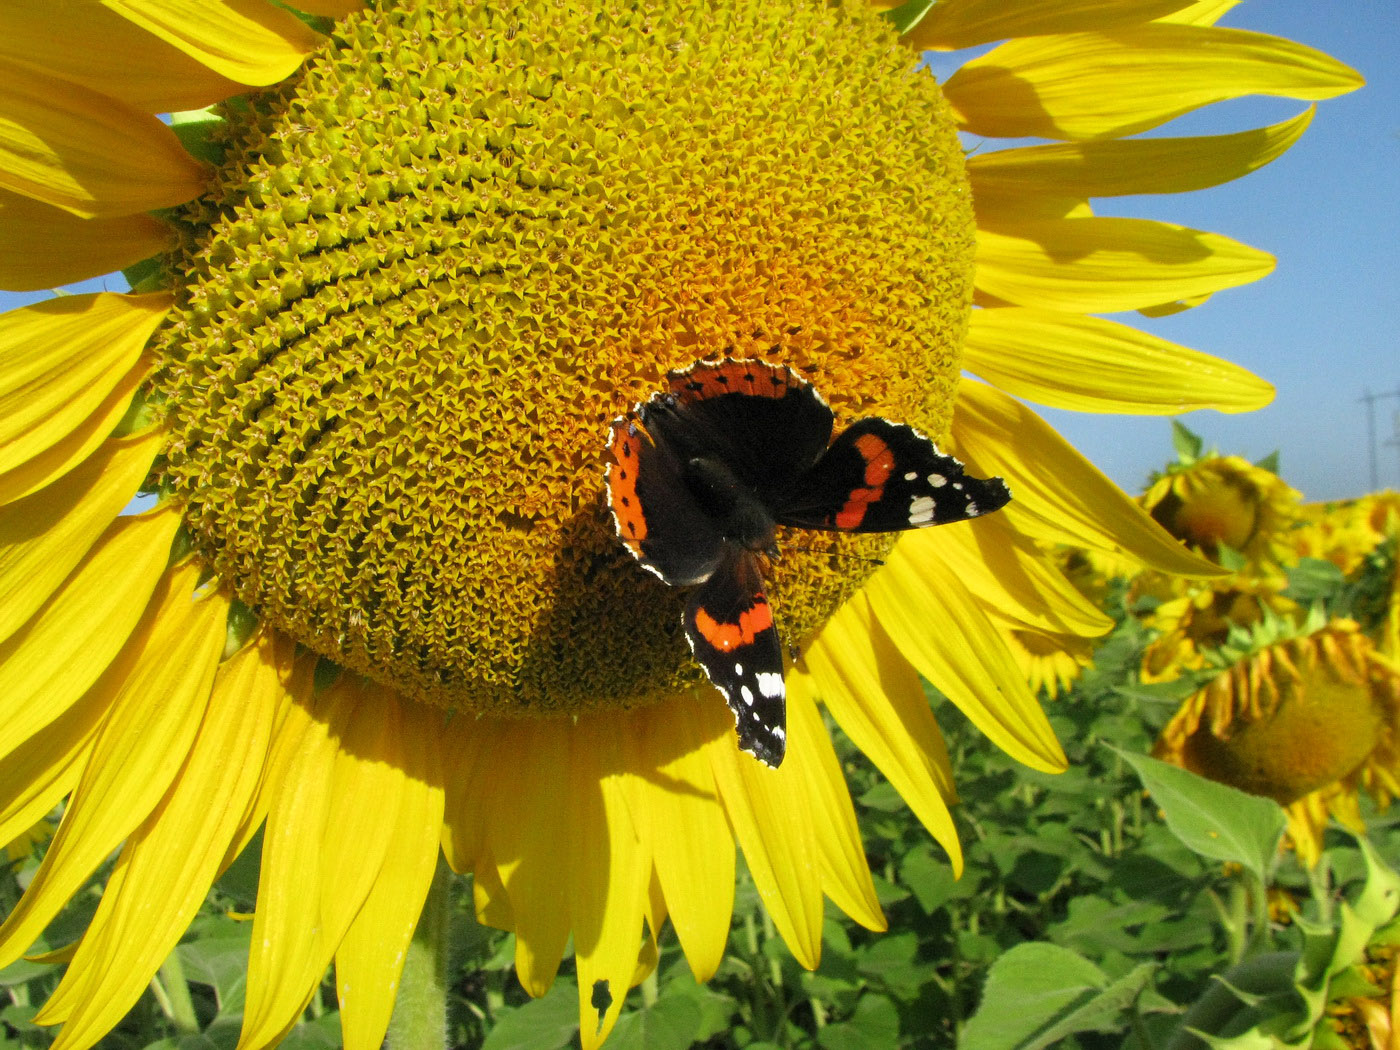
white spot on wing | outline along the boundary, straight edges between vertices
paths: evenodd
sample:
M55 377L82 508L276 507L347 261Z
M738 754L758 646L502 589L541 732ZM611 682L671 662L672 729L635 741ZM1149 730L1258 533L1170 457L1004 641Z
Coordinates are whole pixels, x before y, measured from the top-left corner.
M765 698L778 698L784 695L783 677L781 673L773 672L762 672L756 675L759 690Z
M910 471L904 474L904 480L909 481L915 481L918 475L916 471Z
M936 505L934 499L928 496L921 496L911 500L909 508L909 520L911 524L919 525L931 523L935 518Z
M752 707L754 700L753 693L747 685L743 685L740 689L740 696L745 706Z
M928 483L933 487L938 488L942 487L948 482L944 475L934 473L927 476Z
M743 677L743 668L741 663L736 662L734 666L734 673L736 677Z

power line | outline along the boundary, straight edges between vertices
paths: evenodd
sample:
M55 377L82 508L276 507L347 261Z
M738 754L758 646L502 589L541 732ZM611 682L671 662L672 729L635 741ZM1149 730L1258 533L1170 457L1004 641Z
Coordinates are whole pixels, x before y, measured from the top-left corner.
M1372 394L1367 387L1359 400L1366 405L1367 432L1368 436L1368 456L1370 480L1369 491L1379 490L1378 450L1375 417L1375 401L1393 398L1400 400L1400 387L1393 391ZM1400 447L1400 418L1392 419L1392 429L1396 431L1397 436L1385 442L1386 446L1394 444Z

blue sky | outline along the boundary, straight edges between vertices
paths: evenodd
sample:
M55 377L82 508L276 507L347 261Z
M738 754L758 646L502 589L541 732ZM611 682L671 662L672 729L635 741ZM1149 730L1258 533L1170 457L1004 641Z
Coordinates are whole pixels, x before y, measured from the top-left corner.
M1344 5L1305 0L1245 0L1221 23L1272 33L1312 45L1355 67L1368 79L1366 88L1320 104L1312 126L1296 146L1275 163L1243 180L1199 193L1098 202L1098 213L1144 216L1225 234L1277 255L1277 271L1261 282L1219 294L1199 308L1153 322L1133 315L1124 319L1172 340L1234 360L1272 381L1279 392L1274 404L1258 412L1236 416L1200 411L1182 419L1220 450L1257 459L1279 449L1282 475L1311 500L1356 496L1371 488L1363 392L1400 391L1400 13L1398 0L1349 0ZM1139 492L1149 472L1171 457L1170 424L1164 417L1093 416L1046 410L1045 415L1066 437L1130 492ZM1215 134L1276 122L1300 111L1301 103L1259 98L1218 105L1173 122L1163 134ZM1400 443L1383 444L1400 436L1400 396L1376 402L1379 486L1400 488ZM0 294L0 309L34 298Z

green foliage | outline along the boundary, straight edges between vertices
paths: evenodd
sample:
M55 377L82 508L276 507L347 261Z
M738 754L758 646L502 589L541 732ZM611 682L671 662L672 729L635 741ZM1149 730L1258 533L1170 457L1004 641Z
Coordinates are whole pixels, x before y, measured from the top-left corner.
M1347 985L1358 934L1378 928L1396 887L1376 873L1373 855L1400 856L1400 826L1371 812L1373 850L1335 832L1321 870L1310 876L1274 848L1281 828L1278 808L1146 758L1156 735L1194 683L1141 684L1134 675L1148 634L1124 609L1121 587L1108 604L1123 618L1070 695L1047 702L1047 712L1072 764L1058 777L1026 770L989 745L948 702L931 697L950 749L962 801L954 810L966 854L966 871L954 880L944 855L864 757L836 733L889 931L876 935L827 910L822 966L813 974L800 968L777 936L742 865L728 954L712 982L696 984L669 928L656 971L632 992L608 1047L618 1050L895 1050L1034 1050L1172 1050L1269 1045L1250 1041L1288 1025L1306 1041L1325 1003ZM103 1042L103 1047L233 1050L241 1019L251 911L256 897L258 842L224 875L155 986ZM568 961L548 996L530 1001L513 974L513 938L475 924L465 881L455 901L449 1045L487 1050L553 1050L578 1045L578 989ZM54 1031L31 1020L62 974L60 966L22 961L0 973L0 1050L47 1046ZM314 1050L340 1043L334 986L328 980L284 1046ZM47 947L75 941L95 907L103 870L48 930ZM1304 900L1300 921L1284 926L1268 920L1265 884ZM0 879L0 905L9 910L37 864L42 848ZM1312 572L1322 601L1344 588L1323 569L1308 567L1292 581L1300 590ZM196 1032L178 1023L181 994L192 1004Z

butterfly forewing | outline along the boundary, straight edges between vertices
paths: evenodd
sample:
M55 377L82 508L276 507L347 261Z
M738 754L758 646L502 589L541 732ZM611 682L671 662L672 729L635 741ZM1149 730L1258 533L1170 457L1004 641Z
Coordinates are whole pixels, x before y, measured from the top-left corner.
M967 474L961 461L940 452L928 438L912 427L876 417L861 419L839 434L815 465L798 478L773 510L779 524L803 528L863 533L899 531L960 521L998 510L1010 500L1010 493L1000 478L980 479Z

